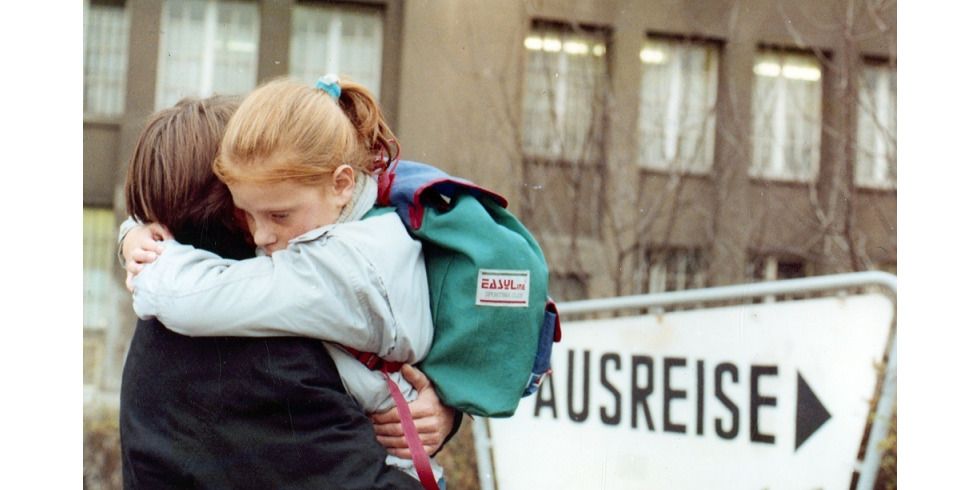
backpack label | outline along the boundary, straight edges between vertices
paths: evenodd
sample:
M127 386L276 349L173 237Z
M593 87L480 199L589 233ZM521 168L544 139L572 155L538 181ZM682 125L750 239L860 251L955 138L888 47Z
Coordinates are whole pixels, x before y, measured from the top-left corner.
M477 280L476 305L503 307L528 307L530 294L530 270L500 270L480 269Z

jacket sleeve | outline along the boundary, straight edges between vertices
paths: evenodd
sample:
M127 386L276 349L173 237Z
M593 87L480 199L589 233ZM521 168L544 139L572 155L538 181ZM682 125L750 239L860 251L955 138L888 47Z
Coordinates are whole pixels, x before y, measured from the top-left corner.
M410 353L414 350L406 335L399 335L401 328L394 317L385 286L372 261L348 242L327 237L260 257L239 261L224 259L214 254L172 241L165 242L165 252L134 279L133 309L141 319L156 318L173 331L190 336L301 336L336 342L364 351L385 355L393 352Z
M121 266L125 267L125 260L122 248L124 238L132 229L142 224L135 218L128 215L127 219L120 224L117 240L117 260Z

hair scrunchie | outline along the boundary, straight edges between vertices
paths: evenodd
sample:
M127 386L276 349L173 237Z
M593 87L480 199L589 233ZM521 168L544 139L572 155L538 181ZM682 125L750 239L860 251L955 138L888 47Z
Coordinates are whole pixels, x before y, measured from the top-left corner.
M315 88L322 90L331 96L335 101L339 101L341 93L341 88L339 84L339 77L334 74L327 74L318 79L315 85Z

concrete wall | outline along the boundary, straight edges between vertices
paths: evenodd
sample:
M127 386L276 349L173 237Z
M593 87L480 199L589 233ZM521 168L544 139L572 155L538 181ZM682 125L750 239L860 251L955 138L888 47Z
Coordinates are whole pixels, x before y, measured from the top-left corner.
M83 161L86 162L83 174L83 197L85 205L112 207L115 183L125 176L117 174L117 166L118 152L120 148L119 137L119 124L115 121L92 121L83 122Z

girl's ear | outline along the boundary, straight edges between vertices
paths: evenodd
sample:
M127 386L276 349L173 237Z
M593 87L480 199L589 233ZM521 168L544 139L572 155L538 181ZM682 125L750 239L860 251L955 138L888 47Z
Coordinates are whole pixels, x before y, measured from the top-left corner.
M345 164L339 166L333 173L331 184L335 195L339 197L345 205L352 197L353 191L355 184L355 176L353 168L349 165Z

